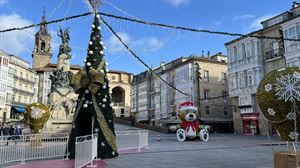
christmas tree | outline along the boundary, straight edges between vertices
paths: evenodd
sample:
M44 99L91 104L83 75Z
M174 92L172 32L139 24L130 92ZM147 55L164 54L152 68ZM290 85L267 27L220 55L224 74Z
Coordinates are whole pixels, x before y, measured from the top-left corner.
M97 157L103 159L116 157L118 156L116 144L116 139L114 129L113 115L111 99L111 93L109 90L109 80L107 76L108 69L106 69L106 65L104 58L104 54L105 48L102 40L100 23L99 22L100 16L95 14L89 43L87 56L85 61L85 67L72 77L70 84L73 88L75 92L79 94L77 105L73 121L68 147L71 159L75 158L75 142L77 136L90 135L93 129L94 132L98 132L98 149Z

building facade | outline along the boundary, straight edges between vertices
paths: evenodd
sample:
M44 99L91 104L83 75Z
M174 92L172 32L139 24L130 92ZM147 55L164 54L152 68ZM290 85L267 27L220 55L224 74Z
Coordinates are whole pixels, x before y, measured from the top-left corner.
M1 50L0 49L1 63L0 93L1 98L0 99L1 108L0 113L0 121L9 122L9 121L20 120L22 115L25 110L25 107L29 104L37 101L37 90L36 73L29 68L29 62L21 58L11 54L9 54Z
M131 104L130 100L131 84L130 86L132 79L132 74L122 71L110 70L107 75L108 75L109 81L109 85L112 95L112 99L114 115L117 117L129 117L131 116L130 109Z
M9 84L8 74L9 66L9 54L1 50L0 49L0 119L2 119L2 121L7 121L9 118L9 105L8 107L6 103L7 99L7 88Z
M25 60L21 58L14 55L10 55L9 68L9 72L10 80L12 77L13 85L8 85L7 100L7 104L11 106L10 114L10 118L13 120L14 119L19 120L20 118L20 114L22 114L25 110L26 106L34 102L37 102L37 81L36 74L30 67L30 63Z
M261 43L260 39L248 37L247 38L243 38L227 43L226 45L228 52L229 64L228 62L229 88L229 94L234 104L238 108L237 112L233 114L235 132L239 133L252 134L258 134L263 131L259 121L260 117L261 117L259 109L257 105L256 94L258 86L260 82L264 75L263 56L262 57ZM252 33L254 34L258 32Z
M235 132L247 134L261 134L274 133L274 131L269 123L266 121L261 113L257 103L256 94L258 85L265 74L275 69L282 68L288 66L300 66L299 42L285 40L284 42L282 38L300 39L300 24L299 20L300 8L300 4L296 2L293 2L292 8L288 11L282 13L271 18L261 22L263 28L259 30L249 33L248 35L275 37L277 39L267 38L260 38L244 37L233 40L225 44L228 54L229 61L228 65L229 83L229 95L233 100L234 105L238 107L237 111L233 116Z
M183 94L173 89L158 78L147 71L134 76L132 84L131 111L135 116L137 122L141 122L154 125L165 126L180 123L179 119L177 119L177 108L180 103L187 101L192 101L198 106L200 113L200 120L205 124L211 125L212 131L221 132L230 132L232 129L232 114L233 108L226 96L228 92L227 85L227 67L226 58L220 54L208 58L195 56L182 58L182 57L168 63L162 63L160 67L153 69L154 73L160 76L164 80L186 94ZM196 71L200 71L202 75L202 80L197 76Z

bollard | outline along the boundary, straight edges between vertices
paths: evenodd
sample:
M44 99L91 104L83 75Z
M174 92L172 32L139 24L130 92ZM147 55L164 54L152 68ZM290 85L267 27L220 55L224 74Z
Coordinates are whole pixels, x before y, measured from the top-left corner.
M160 138L160 134L158 134L157 137L157 141L158 141L162 140Z

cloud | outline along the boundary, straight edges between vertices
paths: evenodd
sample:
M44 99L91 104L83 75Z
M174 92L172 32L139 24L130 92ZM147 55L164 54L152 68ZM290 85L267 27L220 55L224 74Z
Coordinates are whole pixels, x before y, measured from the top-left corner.
M141 51L155 51L161 48L163 44L161 43L163 42L156 37L155 36L145 37L144 37L140 39L133 39L129 34L122 32L118 32L120 33L117 33L125 43L129 45L129 47L136 51L138 50ZM106 44L108 52L114 53L126 51L126 49L119 41L114 35L111 35L107 41Z
M188 4L190 0L165 0L165 1L174 7L184 6Z
M275 15L273 14L266 14L268 15L264 15L262 16L257 18L250 23L250 28L249 26L250 31L254 31L262 28L261 22L266 20L269 19Z
M7 0L0 0L0 6L1 6L7 3L9 1Z
M214 21L210 24L210 28L215 29L219 27L223 24L223 20L216 20L218 21Z
M242 15L236 16L234 17L233 20L234 21L242 20L251 19L255 17L255 15L249 14L244 14L246 15Z
M125 48L123 46L117 38L113 35L111 35L107 41L107 46L108 52L112 52L113 53L117 52L124 51ZM129 35L126 33L121 32L117 33L121 38L123 41L124 42L127 44L129 43L130 39Z
M34 43L34 39L35 29L31 28L32 29L27 29L20 31L14 31L3 33L0 34L0 48L9 53L15 54L17 55L21 53L26 52L31 54L33 47ZM7 14L3 14L1 15L0 16L0 28L1 30L15 27L21 27L23 26L32 24L32 22L23 18L19 15L17 14L13 14L5 15Z

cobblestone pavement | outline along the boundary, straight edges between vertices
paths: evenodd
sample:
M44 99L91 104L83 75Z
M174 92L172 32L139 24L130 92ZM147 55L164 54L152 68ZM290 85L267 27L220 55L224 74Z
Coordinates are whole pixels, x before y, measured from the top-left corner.
M175 134L165 134L149 131L149 149L142 150L142 152L131 154L122 155L117 158L105 160L106 166L108 168L125 168L129 167L162 168L182 168L180 167L189 168L221 168L225 167L236 168L269 168L273 167L273 156L272 151L286 149L286 146L282 146L278 145L279 141L278 137L274 136L269 139L265 136L251 136L227 134L211 134L209 142L193 141L178 142ZM124 130L137 129L126 126L116 125L116 130ZM157 141L158 133L160 136L160 141ZM270 147L269 142L273 143L274 145Z
M111 159L102 160L100 167L111 168L129 168L127 167L136 168L182 168L221 168L225 167L236 168L269 168L273 167L273 157L272 152L274 151L286 149L286 146L282 145L278 145L279 141L278 137L274 136L269 139L265 136L250 136L227 134L211 134L209 142L202 142L198 140L192 141L178 142L175 134L165 134L149 131L149 148L139 152L136 150L122 152L119 157ZM27 166L32 167L32 165L45 165L42 167L52 167L47 160L38 162L32 160L31 164L25 164L22 168ZM116 131L133 130L137 130L139 129L128 126L116 125L115 126ZM65 167L71 166L71 162L64 165L57 165L54 167L58 168L62 166ZM121 139L126 143L125 141L132 141L130 139ZM59 160L55 161L52 163L60 164ZM159 134L160 141L156 141ZM270 147L270 143L275 144Z

